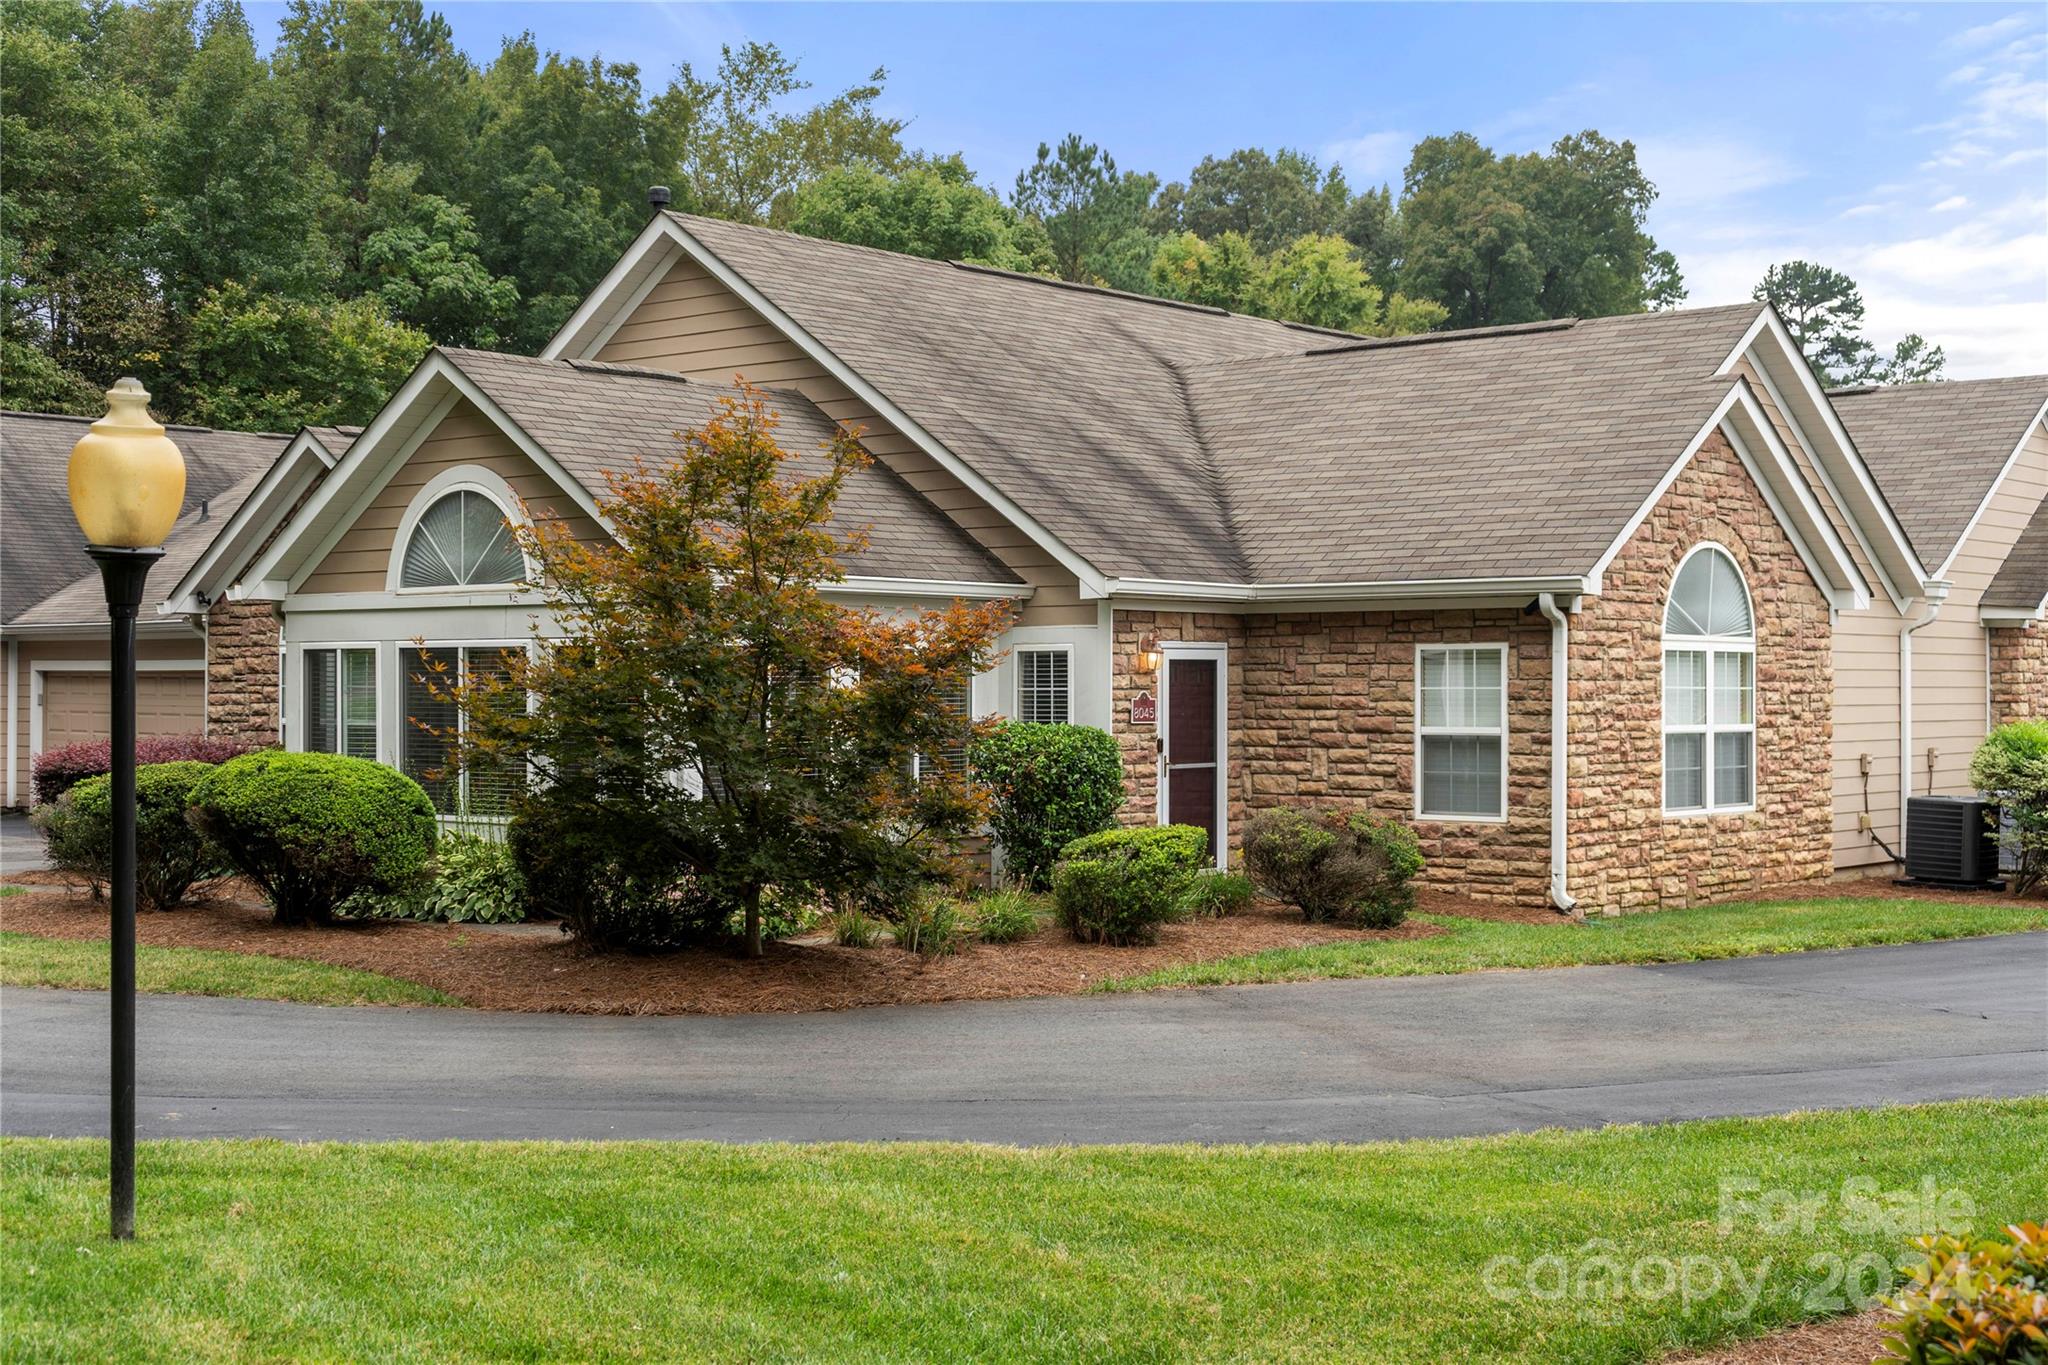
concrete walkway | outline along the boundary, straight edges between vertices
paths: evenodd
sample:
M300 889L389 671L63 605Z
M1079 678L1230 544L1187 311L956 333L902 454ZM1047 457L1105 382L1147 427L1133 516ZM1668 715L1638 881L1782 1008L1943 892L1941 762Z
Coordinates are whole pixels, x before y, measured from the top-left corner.
M1638 1122L2048 1092L2048 932L1999 938L1667 966L1513 972L728 1018L598 1018L423 1009L324 1008L251 1001L146 996L140 1007L140 1115L148 1135L364 1139L469 1138L963 1139L1009 1143L1347 1141ZM105 1131L105 996L12 989L0 994L0 1128L10 1134L97 1134Z

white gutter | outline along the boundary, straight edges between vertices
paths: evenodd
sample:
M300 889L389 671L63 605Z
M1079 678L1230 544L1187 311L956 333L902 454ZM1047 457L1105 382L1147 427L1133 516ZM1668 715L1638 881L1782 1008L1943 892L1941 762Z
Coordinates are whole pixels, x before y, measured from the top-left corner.
M286 614L281 608L277 613L278 640L277 657L277 722L278 742L281 748L289 749L286 740L286 710L288 698L287 672Z
M1579 575L1553 578L1485 578L1414 580L1382 580L1281 584L1256 584L1127 578L1108 579L1105 595L1111 598L1177 598L1225 602L1305 602L1375 598L1402 599L1507 596L1552 592L1575 596L1592 590L1588 579Z
M1924 612L1917 618L1908 620L1901 628L1899 637L1900 715L1900 739L1899 846L1901 857L1907 852L1907 804L1911 793L1913 760L1913 709L1912 635L1936 620L1952 586L1947 580L1928 580L1923 587Z
M10 639L5 642L6 692L6 806L11 807L17 804L17 792L18 660L19 646L17 641Z
M1550 902L1558 910L1572 914L1579 905L1567 890L1568 810L1568 691L1569 626L1567 613L1559 607L1555 593L1544 592L1536 599L1539 610L1551 624L1551 661Z

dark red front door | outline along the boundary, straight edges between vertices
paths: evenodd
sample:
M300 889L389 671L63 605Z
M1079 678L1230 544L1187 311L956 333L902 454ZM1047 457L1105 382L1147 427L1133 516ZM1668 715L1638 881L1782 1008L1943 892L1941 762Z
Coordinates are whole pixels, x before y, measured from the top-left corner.
M1212 856L1221 843L1217 806L1219 754L1218 705L1219 663L1215 658L1167 658L1167 701L1164 793L1167 822L1199 826L1208 831Z

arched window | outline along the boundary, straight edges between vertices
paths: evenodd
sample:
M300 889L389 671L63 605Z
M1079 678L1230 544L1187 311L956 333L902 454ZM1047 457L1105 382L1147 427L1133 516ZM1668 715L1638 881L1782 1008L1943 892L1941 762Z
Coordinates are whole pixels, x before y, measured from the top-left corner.
M1755 634L1749 596L1741 573L1731 557L1717 545L1701 545L1688 554L1675 577L1664 616L1664 807L1671 814L1750 808L1754 803L1755 737Z
M525 577L525 561L511 533L504 509L487 494L467 487L446 494L430 505L419 517L404 548L400 577L401 588L434 588L517 583Z

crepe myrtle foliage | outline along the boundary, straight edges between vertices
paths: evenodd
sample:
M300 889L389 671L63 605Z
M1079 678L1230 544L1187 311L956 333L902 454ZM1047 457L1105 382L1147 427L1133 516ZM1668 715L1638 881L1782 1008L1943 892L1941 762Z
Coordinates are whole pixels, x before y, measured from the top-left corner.
M612 473L600 506L614 537L581 542L562 520L535 516L517 530L553 622L504 677L445 675L442 684L468 718L456 745L458 762L493 765L524 755L532 778L515 801L512 836L532 892L592 947L649 950L716 935L738 922L750 957L761 954L763 897L799 898L890 914L926 884L960 874L960 842L985 820L985 803L955 762L914 756L961 753L971 725L955 703L968 678L992 665L1011 611L1007 601L885 613L829 601L824 588L843 577L840 560L865 548L866 531L836 525L832 513L848 478L868 462L855 431L842 429L816 452L786 450L766 394L742 383L700 429L680 433L670 457Z

